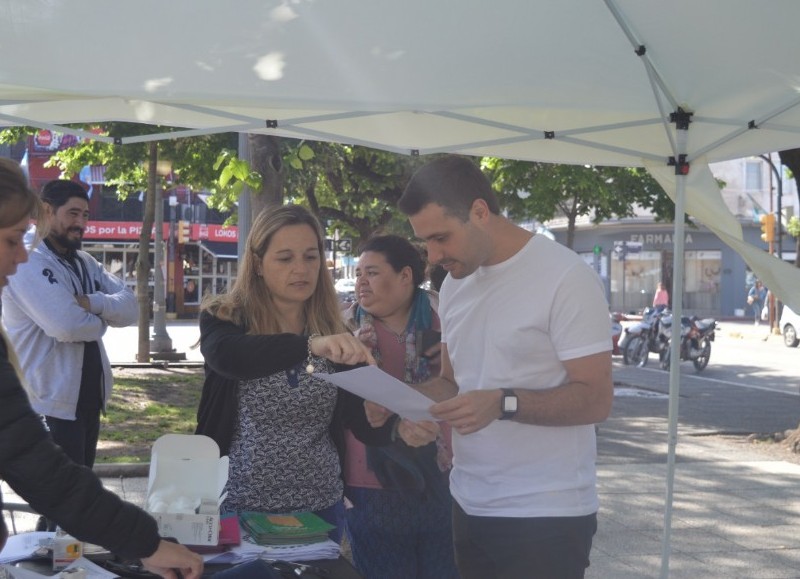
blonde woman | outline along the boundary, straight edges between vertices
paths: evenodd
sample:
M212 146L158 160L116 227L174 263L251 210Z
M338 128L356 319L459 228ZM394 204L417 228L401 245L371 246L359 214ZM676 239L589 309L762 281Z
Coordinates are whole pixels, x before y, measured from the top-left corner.
M228 494L223 508L228 511L290 512L313 511L338 528L330 534L338 542L344 525L343 487L339 454L345 426L375 445L389 442L392 424L373 430L366 421L362 400L312 376L313 372L331 373L341 364L375 363L370 351L343 325L331 278L325 266L322 231L315 217L302 207L291 205L262 212L252 225L235 285L230 293L206 298L200 307L201 350L205 359L206 379L198 413L197 433L211 435L230 458Z

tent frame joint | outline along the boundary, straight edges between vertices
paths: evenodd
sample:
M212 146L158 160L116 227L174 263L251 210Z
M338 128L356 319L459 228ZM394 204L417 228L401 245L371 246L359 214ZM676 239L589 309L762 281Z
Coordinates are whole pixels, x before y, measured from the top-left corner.
M690 164L687 160L687 154L679 154L677 161L673 155L668 158L668 166L675 166L675 175L688 175L690 168Z
M677 111L670 113L670 122L675 124L677 130L688 130L691 122L691 118L694 113L687 111L678 106Z

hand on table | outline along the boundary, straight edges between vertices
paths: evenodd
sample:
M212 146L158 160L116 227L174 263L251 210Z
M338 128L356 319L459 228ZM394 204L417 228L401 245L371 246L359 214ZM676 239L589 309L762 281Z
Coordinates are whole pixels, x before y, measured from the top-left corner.
M184 579L200 579L204 566L202 557L179 544L167 541L161 540L155 553L149 557L143 558L142 563L147 570L166 579L178 579L177 569Z

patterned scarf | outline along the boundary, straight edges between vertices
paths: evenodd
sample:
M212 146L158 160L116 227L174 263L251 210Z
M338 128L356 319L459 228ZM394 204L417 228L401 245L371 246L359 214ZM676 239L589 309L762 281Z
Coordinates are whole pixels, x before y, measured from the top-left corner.
M417 342L417 336L422 332L431 328L433 320L431 304L427 293L420 288L415 288L410 315L404 334L405 351L404 382L411 384L417 384L430 378L430 372L428 360L420 356L416 346ZM380 354L377 347L377 336L374 317L358 305L354 315L354 321L362 332L370 332L374 339L371 345L373 354L379 366L381 365Z

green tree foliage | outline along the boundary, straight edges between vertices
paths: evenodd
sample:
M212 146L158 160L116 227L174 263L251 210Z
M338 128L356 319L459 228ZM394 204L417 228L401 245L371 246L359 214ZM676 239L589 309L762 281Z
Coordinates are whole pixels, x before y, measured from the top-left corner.
M778 152L781 163L788 168L800 191L800 148ZM796 239L796 251L795 266L800 268L800 221L797 216L793 216L786 225L786 230Z
M656 218L670 220L674 218L674 205L657 182L644 169L595 166L564 165L519 161L489 157L482 159L482 167L490 177L502 205L513 219L547 221L559 216L565 217L568 223L567 246L573 247L576 219L588 215L594 224L613 218L633 217L637 206L652 210Z
M94 139L83 139L75 146L56 152L48 162L48 166L57 166L65 178L70 178L87 165L105 165L106 185L115 188L121 200L134 192L146 191L143 225L136 268L137 274L137 293L139 304L139 342L137 360L149 361L149 296L147 280L151 265L149 261L150 235L154 223L156 187L169 187L167 179L176 176L176 180L197 190L210 190L217 193L219 197L238 195L244 184L257 184L257 179L234 157L225 153L237 144L237 134L222 134L148 142L144 139L123 145L116 145ZM111 122L100 125L73 125L68 128L94 132L101 135L120 138L143 137L156 133L172 132L176 129L132 123ZM38 130L30 127L15 127L0 132L0 142L17 142Z
M355 247L372 234L380 232L394 232L411 236L411 231L406 219L396 208L397 202L413 172L427 160L362 147L318 142L294 144L295 155L290 159L285 170L285 179L287 198L310 208L329 229L339 229L340 235L353 237Z

